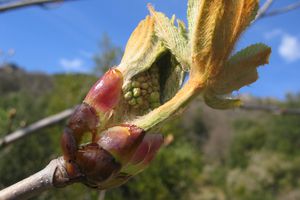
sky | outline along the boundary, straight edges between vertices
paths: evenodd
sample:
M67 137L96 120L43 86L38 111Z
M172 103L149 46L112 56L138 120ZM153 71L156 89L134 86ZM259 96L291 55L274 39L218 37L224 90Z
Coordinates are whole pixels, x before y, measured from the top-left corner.
M107 34L115 45L124 48L131 33L139 22L148 14L146 4L151 3L157 10L165 12L169 16L175 13L177 17L186 21L186 0L111 0L107 1L97 0L77 0L72 2L50 5L46 7L31 7L0 13L0 63L13 62L32 72L41 72L51 74L55 73L90 72L94 66L93 57L99 50L98 44L102 35ZM272 54L270 60L270 64L259 68L259 81L239 91L240 94L249 94L261 97L275 97L283 100L287 93L295 93L300 92L300 9L285 14L261 19L251 26L241 38L236 48L238 50L254 43L262 42L272 47ZM270 10L282 7L298 0L276 0Z

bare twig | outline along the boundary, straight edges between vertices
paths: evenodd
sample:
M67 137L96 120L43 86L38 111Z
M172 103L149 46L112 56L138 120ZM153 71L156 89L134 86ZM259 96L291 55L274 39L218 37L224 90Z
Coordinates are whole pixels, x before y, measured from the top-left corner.
M30 125L29 126L18 130L5 136L4 138L0 139L0 149L14 142L23 138L36 131L49 126L57 123L65 119L71 115L73 111L73 109L67 109L57 114L47 117L36 122Z
M266 0L265 2L258 11L256 16L252 23L256 21L262 17L264 16L264 15L273 3L273 0Z
M42 5L48 3L54 3L68 1L74 1L72 0L22 0L18 1L15 1L11 3L7 3L1 6L0 7L0 12L4 12L10 10L21 8L29 6L38 5Z
M263 17L268 17L281 14L294 10L300 8L300 1L296 2L292 4L288 5L285 7L273 10L269 12L265 13Z
M281 108L277 106L267 105L255 105L245 104L247 105L242 105L240 108L244 110L257 111L263 111L276 114L279 115L300 115L300 109L294 108Z
M71 115L74 109L67 109L57 114L50 116L47 117L36 122L32 124L27 127L20 129L14 132L9 134L1 139L0 140L0 149L12 143L30 135L35 132L39 130L58 123L65 119ZM264 111L277 114L284 115L300 115L300 109L294 108L295 109L287 108L281 108L277 106L269 105L257 105L245 104L240 107L240 108L245 110L260 111Z
M105 198L106 190L101 190L99 193L99 195L98 200L104 200Z
M300 8L300 1L298 1L294 3L281 8L276 9L269 11L268 11L270 7L274 2L274 0L266 0L264 4L261 7L257 13L256 17L255 18L252 23L258 20L259 19L266 17L270 17L276 15L283 14L296 9Z
M60 157L51 161L44 169L29 177L19 182L0 191L0 200L13 200L17 199L20 200L24 200L30 198L43 192L44 191L54 187L64 187L75 182L75 181L69 179L65 167L65 163L62 157Z

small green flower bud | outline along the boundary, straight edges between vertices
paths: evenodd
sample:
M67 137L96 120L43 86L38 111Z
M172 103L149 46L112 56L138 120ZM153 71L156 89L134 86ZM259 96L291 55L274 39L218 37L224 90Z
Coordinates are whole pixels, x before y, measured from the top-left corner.
M132 99L133 95L131 91L127 92L124 96L125 99L128 100Z
M159 87L159 82L157 81L153 81L152 85L155 87Z
M142 105L143 103L143 98L139 97L136 99L138 105Z
M140 83L137 81L133 81L132 83L132 87L136 88L140 87Z
M135 97L139 97L141 94L141 89L139 88L134 88L133 91L133 96Z
M149 87L149 84L144 82L144 83L141 84L141 88L146 89Z
M144 82L146 79L147 78L143 75L139 77L138 76L137 81L142 82Z
M150 95L150 101L153 102L159 102L159 97L160 99L159 94L158 92L152 92Z
M158 86L154 86L153 89L154 91L159 92L159 87Z
M144 97L147 93L147 90L141 90L141 93Z
M152 79L152 85L156 85L154 86L159 85L159 79L155 77L153 78Z
M149 75L147 75L147 79L146 80L147 82L151 82L151 76Z
M132 99L129 101L128 102L129 105L133 106L137 104L136 99L132 98L134 99Z
M151 94L153 90L152 89L150 86L147 90L149 94Z

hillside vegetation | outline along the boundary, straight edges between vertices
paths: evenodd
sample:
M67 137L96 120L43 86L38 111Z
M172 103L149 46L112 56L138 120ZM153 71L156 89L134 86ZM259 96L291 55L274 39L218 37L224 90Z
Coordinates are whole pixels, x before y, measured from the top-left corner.
M168 122L161 130L166 135L167 141L157 157L149 168L120 188L108 190L104 199L119 200L123 199L140 200L167 200L171 199L218 200L291 200L300 199L300 122L300 116L277 116L259 112L249 112L237 110L225 111L216 111L204 106L200 100L194 102L186 112L179 118ZM80 103L97 77L91 75L75 74L64 74L48 75L36 73L29 73L14 65L8 65L0 68L0 137L10 132L49 115L53 114ZM0 150L0 189L28 176L44 167L50 160L61 155L59 143L61 132L65 123L64 121L54 126L39 131L32 135L5 148ZM99 192L90 189L82 185L76 184L62 190L58 189L45 192L34 199L98 199ZM300 107L300 97L296 95L290 95L285 102L280 102L281 106L290 107ZM259 103L265 100L254 100Z

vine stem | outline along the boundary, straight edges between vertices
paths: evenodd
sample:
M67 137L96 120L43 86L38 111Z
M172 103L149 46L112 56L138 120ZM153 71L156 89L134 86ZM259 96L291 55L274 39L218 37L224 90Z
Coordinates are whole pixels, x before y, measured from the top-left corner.
M62 157L52 160L45 168L38 172L25 179L6 188L0 191L0 200L25 200L37 195L49 189L56 187L64 187L75 182L74 180L70 180L66 171L65 167L65 163Z

